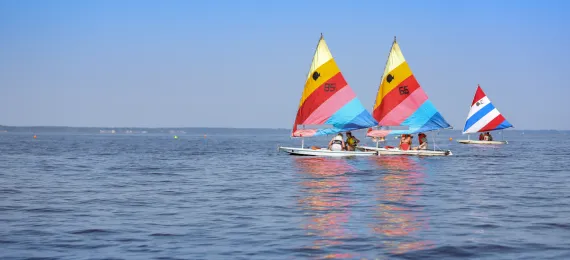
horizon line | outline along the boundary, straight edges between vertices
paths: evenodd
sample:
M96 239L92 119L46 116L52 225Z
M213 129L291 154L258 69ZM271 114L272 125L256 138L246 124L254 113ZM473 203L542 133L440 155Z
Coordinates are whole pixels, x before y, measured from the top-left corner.
M169 127L155 127L133 126L122 126L114 127L116 126L111 127L107 126L65 126L43 125L18 126L14 125L0 125L0 127L25 128L43 127L46 128L96 128L105 129L110 128L108 129L116 128L114 129L125 128L137 128L156 129L160 129L164 128L169 129L192 128L197 128L224 129L271 129L276 130L274 129L292 130L288 128L284 128L274 127L273 128L267 127L229 127L223 126L225 127L211 126L191 126Z
M246 130L250 129L267 130L287 130L291 131L291 128L273 127L233 127L223 126L225 127L217 126L191 126L169 127L154 127L132 126L122 126L118 127L100 126L64 126L36 125L28 126L0 125L0 128L4 127L21 128L36 128L40 127L47 128L88 128L111 129L117 129L128 128L132 129L136 128L155 129L180 129L184 128L205 129L237 129ZM570 129L517 129L511 128L502 130L503 131L570 131ZM461 131L461 129L443 129L441 130L456 131ZM364 129L359 129L355 131L363 130Z

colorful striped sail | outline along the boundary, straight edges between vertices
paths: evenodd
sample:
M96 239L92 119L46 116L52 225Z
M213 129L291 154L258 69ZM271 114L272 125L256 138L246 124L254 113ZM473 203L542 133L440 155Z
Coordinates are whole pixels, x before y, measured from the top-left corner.
M335 61L322 35L321 34L306 81L303 93L300 102L292 133L292 137L308 137L325 135L366 128L377 125L377 121L372 116L364 107L344 78ZM332 126L329 128L324 127L313 129L298 129L299 125L325 125Z
M373 110L373 116L379 122L379 126L391 126L406 127L409 129L403 130L377 130L369 129L367 136L372 137L381 137L391 134L410 134L452 127L446 121L428 98L426 94L417 81L403 55L395 38L387 61L382 79L377 95Z
M478 85L463 131L463 134L480 132L484 132L503 129L513 127L495 107L479 85Z

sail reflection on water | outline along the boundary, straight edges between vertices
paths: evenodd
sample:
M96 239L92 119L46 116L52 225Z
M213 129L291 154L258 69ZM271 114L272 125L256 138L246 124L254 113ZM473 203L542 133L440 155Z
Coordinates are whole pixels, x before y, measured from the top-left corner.
M424 176L423 169L416 160L419 159L406 156L382 156L374 159L386 172L380 176L376 185L377 209L376 217L378 221L373 227L374 232L382 235L383 245L386 248L393 254L400 254L412 251L430 248L434 244L430 241L421 239L420 232L428 229L428 218L423 212L423 207L418 205L418 199L422 195L420 186L423 182Z
M303 176L301 184L303 196L298 202L304 213L308 218L307 222L304 226L309 235L317 238L311 247L313 249L322 249L329 246L339 245L343 243L342 240L351 237L348 230L344 225L348 223L350 214L349 206L355 203L346 197L350 192L347 173L355 169L348 164L346 159L329 158L319 157L306 157L302 158L296 157L295 163L299 171ZM346 257L346 255L331 254L326 258L337 258Z

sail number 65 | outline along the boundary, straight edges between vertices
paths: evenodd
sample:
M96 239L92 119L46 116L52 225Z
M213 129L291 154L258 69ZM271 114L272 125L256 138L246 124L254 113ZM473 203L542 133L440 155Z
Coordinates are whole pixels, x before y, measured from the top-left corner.
M398 88L400 95L405 95L409 94L408 86L401 86Z
M325 83L324 87L324 91L327 92L334 92L336 89L336 84L334 83Z

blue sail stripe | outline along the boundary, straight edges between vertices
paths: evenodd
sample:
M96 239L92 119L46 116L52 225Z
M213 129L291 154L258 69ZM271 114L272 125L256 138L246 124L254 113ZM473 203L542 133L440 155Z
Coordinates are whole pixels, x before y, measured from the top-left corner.
M495 128L493 130L489 130L489 131L505 129L508 128L513 127L512 123L511 125L506 119L504 121Z
M402 122L401 125L405 126L409 126L411 128L418 128L426 124L437 111L433 105L429 100L426 100L416 111Z
M426 132L440 129L445 128L451 127L443 118L439 112L436 112L427 122L427 123L420 127L415 127L405 130L394 130L390 131L389 135L390 135L413 134L422 132Z
M430 100L426 100L415 112L403 121L400 125L410 127L406 130L393 130L389 132L389 135L412 134L421 132L425 132L435 130L446 128L450 128L451 126L443 117L437 110L433 104Z
M431 130L435 130L445 128L450 128L451 126L443 117L439 112L436 112L422 127L422 129L428 128ZM427 130L422 130L425 131Z
M325 123L325 124L337 126L338 125L344 125L352 121L356 117L362 113L362 111L366 111L366 110L358 98L354 98L354 99L347 103L330 117ZM378 124L368 112L369 118L368 122L365 122L366 125L374 123ZM370 126L365 126L368 127Z
M378 125L378 123L369 112L365 109L363 109L363 111L358 115L351 120L346 124L342 127L346 129L349 128L357 128L359 129L371 127Z
M477 112L467 119L466 124L465 122L464 132L468 130L469 128L486 115L490 112L495 109L494 105L491 103L489 103L486 105Z
M368 111L364 107L358 98L354 98L342 107L329 118L324 124L334 126L331 128L319 129L313 136L318 136L334 134L341 132L343 132L361 129L371 127L378 125L378 123Z
M336 127L324 129L320 129L316 132L314 136L318 136L327 135L350 131L357 130L370 127L377 125L373 118L367 110L363 110L362 113L355 117L353 121L348 123L348 124Z

